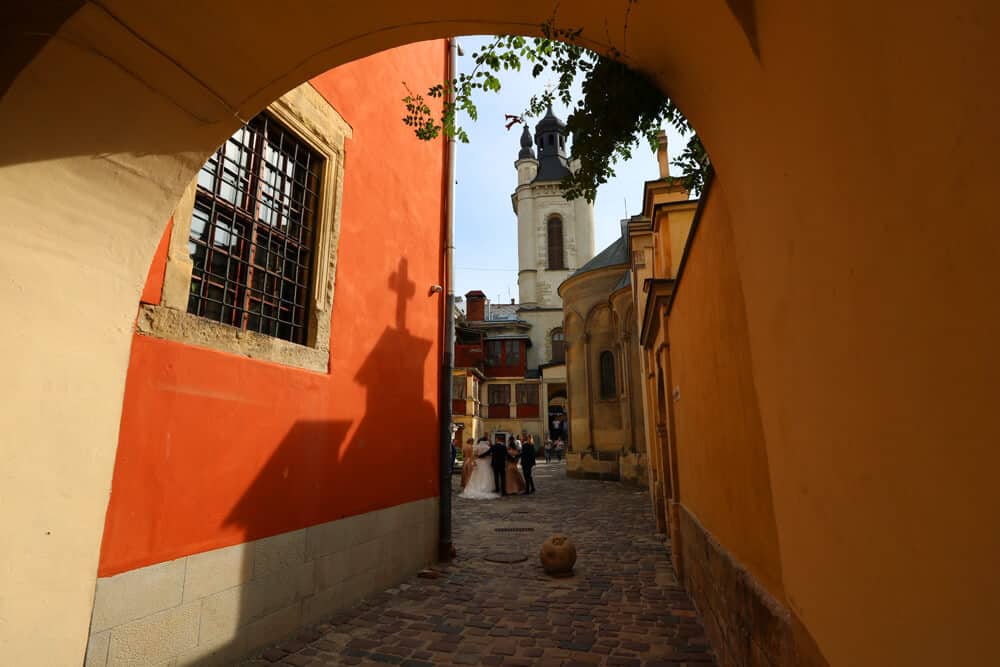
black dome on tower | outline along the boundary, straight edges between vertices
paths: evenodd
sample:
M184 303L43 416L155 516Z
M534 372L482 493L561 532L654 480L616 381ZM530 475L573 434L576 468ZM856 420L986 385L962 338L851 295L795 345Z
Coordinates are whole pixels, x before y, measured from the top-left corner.
M568 161L566 154L566 144L565 123L555 115L550 105L546 114L536 126L535 131L535 143L538 149L538 156L539 164L537 174L534 181L557 181L561 180L570 173Z
M533 158L535 157L532 148L532 136L527 124L525 124L523 130L520 140L521 149L518 155L518 159Z

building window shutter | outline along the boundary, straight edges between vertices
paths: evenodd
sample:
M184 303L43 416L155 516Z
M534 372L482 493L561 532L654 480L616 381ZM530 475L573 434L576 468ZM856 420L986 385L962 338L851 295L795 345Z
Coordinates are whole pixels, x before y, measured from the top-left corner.
M547 236L548 246L548 268L551 270L560 270L565 269L562 221L560 217L553 217L548 220Z

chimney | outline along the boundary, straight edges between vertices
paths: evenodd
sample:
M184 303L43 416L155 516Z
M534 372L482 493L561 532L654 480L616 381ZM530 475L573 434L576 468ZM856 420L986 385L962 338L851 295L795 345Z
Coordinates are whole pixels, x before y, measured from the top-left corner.
M660 179L670 178L669 167L668 142L666 132L662 130L658 134L657 160L659 165Z
M485 321L485 308L486 296L482 291L474 290L465 294L466 300L466 317L467 321Z

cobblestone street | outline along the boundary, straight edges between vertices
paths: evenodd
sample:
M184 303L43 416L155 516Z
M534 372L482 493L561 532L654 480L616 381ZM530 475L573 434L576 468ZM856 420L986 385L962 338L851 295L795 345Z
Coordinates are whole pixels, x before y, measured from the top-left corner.
M489 501L454 498L454 542L459 556L449 565L437 568L437 578L415 577L264 653L244 665L404 665L408 667L439 665L551 665L682 666L714 664L714 659L691 601L677 582L669 564L664 537L654 534L648 492L614 483L565 479L564 465L553 463L536 467L537 494ZM578 559L574 577L559 579L548 578L539 566L538 551L546 536L556 532L564 532L576 542ZM499 556L502 561L526 557L522 562L496 563L486 559Z

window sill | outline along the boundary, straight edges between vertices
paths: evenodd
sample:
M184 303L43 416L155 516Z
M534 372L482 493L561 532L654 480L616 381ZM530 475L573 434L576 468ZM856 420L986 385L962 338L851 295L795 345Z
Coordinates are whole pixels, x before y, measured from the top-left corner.
M282 339L240 329L169 307L143 304L140 309L135 329L139 334L267 362L320 373L328 373L329 359L329 349L299 345Z

